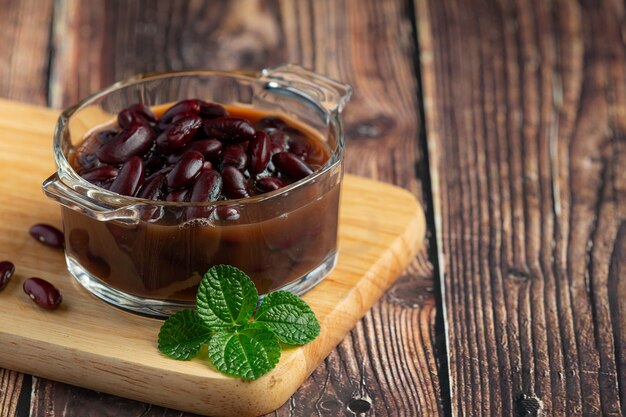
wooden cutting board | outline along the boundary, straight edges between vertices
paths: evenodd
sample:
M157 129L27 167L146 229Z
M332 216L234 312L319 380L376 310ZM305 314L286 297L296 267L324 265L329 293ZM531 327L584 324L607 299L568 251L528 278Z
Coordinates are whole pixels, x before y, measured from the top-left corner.
M271 412L285 402L392 283L410 261L423 240L425 227L423 211L411 193L394 186L346 174L342 190L338 265L331 275L304 297L315 312L321 324L321 334L315 341L305 346L284 350L278 365L272 372L251 383L220 375L202 360L176 361L160 355L155 344L161 321L137 316L110 306L87 293L67 272L62 252L41 245L29 236L28 229L33 224L43 222L61 227L59 205L43 196L40 183L55 171L52 153L52 133L59 112L0 99L0 260L11 260L16 266L16 273L9 284L0 294L0 367L7 368L142 401L200 414L220 416L253 416ZM61 290L64 300L61 308L54 311L39 309L21 290L23 279L37 275L52 282Z

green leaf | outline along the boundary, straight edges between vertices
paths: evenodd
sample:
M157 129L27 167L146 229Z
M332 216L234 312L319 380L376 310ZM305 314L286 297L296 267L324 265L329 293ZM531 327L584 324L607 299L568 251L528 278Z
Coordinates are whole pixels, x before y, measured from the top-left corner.
M201 345L207 343L211 336L211 331L202 321L195 310L181 310L170 317L163 323L158 336L158 348L160 352L175 359L182 360L187 360L192 358L199 352Z
M267 294L264 298L254 318L255 322L262 323L274 332L280 341L287 344L298 345L308 343L315 339L319 334L320 330L320 325L314 313L304 300L297 296L289 292L283 291L277 291Z
M249 321L258 301L258 293L252 281L243 271L228 265L218 265L209 269L203 278L199 286L196 301L199 315L211 329L218 330L244 324Z
M239 377L245 380L255 380L275 367L280 357L281 347L278 340L274 334L268 330L262 329L246 329L234 332L218 332L211 339L208 346L208 357L215 368L228 375Z

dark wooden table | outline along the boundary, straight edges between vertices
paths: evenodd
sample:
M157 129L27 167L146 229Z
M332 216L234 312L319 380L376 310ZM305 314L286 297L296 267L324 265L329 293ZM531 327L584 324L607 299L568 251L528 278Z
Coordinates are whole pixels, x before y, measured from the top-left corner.
M356 93L346 112L347 171L399 184L415 193L425 206L429 222L428 245L399 280L276 415L281 416L442 416L624 416L626 411L626 9L624 0L484 0L158 1L0 0L0 96L61 109L113 82L138 72L201 68L254 70L292 61L352 84ZM186 414L0 369L0 416L170 416Z

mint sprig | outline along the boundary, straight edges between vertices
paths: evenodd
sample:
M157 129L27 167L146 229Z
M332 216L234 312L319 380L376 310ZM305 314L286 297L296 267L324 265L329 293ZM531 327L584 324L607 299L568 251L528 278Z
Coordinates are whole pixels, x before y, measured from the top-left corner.
M281 342L293 345L299 345L308 343L316 338L320 331L320 327L315 315L309 306L299 297L292 293L281 291L270 293L264 298L261 305L255 314L255 320L258 324L262 324L274 332Z
M255 380L275 367L279 360L281 352L281 342L290 345L302 345L315 339L319 334L320 326L311 308L300 297L285 291L277 291L267 294L257 310L259 296L253 282L243 271L228 265L218 265L208 269L199 286L196 300L197 310L184 310L176 313L164 322L158 335L158 348L161 353L178 360L188 360L197 355L203 345L207 345L208 359L217 370L225 374L247 380Z

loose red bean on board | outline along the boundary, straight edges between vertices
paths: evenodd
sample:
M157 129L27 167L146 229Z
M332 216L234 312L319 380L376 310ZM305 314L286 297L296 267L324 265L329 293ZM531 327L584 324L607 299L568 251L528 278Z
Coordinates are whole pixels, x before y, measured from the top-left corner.
M40 223L32 226L29 230L30 235L37 240L43 244L52 247L62 249L64 246L64 236L62 232L53 226L46 224Z
M14 273L15 269L14 264L9 261L2 261L0 264L0 290L2 290L8 283Z
M62 303L62 297L60 291L46 280L36 277L32 277L24 281L23 285L23 289L26 294L39 306L46 309L55 309Z

